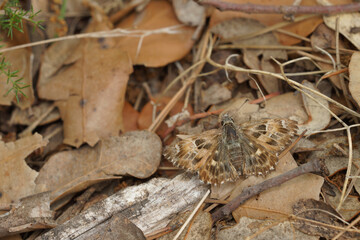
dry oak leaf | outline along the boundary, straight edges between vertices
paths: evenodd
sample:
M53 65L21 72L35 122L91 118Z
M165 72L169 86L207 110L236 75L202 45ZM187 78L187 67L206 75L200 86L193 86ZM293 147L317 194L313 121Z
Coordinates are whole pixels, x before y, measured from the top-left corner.
M36 193L35 188L36 186L34 181L38 175L36 171L31 169L26 163L24 159L35 150L46 145L47 143L40 134L35 133L34 135L22 138L14 142L5 143L1 141L0 142L0 203L10 203L19 199Z
M39 96L50 100L56 100L56 104L59 108L61 117L64 122L64 143L78 147L85 142L92 146L96 144L99 139L105 138L113 135L117 135L123 128L122 110L123 108L126 88L129 75L133 71L131 62L127 54L118 49L110 48L104 48L98 43L92 40L85 40L79 47L82 51L82 56L73 65L60 71L55 75L43 81L40 81L38 86Z
M55 200L68 194L80 191L95 183L108 179L113 179L120 178L124 175L129 175L143 179L152 175L156 170L161 160L162 144L160 139L156 134L146 131L135 131L128 132L120 136L116 136L100 141L94 148L84 146L76 150L60 152L51 156L47 162L40 171L36 181L37 187L42 191L52 191L51 199Z
M160 67L183 58L191 49L194 43L193 36L195 29L196 28L185 26L178 20L170 3L163 1L151 1L140 15L132 14L121 22L117 27L122 29L147 30L145 31L154 30L150 33L142 34L142 36L130 36L118 38L117 46L125 51L127 51L134 64L142 64L149 67ZM155 32L162 28L169 28L167 33L157 33Z

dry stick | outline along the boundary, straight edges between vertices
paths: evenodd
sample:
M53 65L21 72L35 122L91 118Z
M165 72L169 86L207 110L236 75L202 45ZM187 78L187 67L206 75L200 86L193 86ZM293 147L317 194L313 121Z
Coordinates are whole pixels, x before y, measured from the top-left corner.
M340 5L324 6L305 6L283 5L276 5L278 6L270 5L260 5L248 3L244 4L240 4L225 2L218 0L198 0L197 2L202 5L209 5L214 7L222 11L238 11L248 13L264 13L269 14L273 13L284 14L329 14L334 13L355 12L360 10L360 4L356 3Z
M177 233L173 239L174 240L176 240L181 234L191 220L195 214L199 209L207 197L210 193L210 190L207 190L207 191L203 197L195 208L194 210L190 215L186 221Z
M88 38L99 38L122 37L126 36L137 37L144 37L155 34L181 34L182 32L181 28L186 26L184 25L177 25L173 26L167 27L151 30L129 30L117 28L112 30L84 33L73 35L56 38L49 39L30 43L19 45L12 47L0 49L0 53L8 52L13 50L36 46L60 41L69 40Z
M260 49L279 50L296 50L309 51L313 51L315 50L311 47L301 46L293 46L273 45L260 45L242 44L221 44L223 45L216 46L215 49ZM340 48L339 50L343 52L345 54L352 54L356 52L356 51L348 49ZM332 49L329 49L328 52L331 53L335 53L336 50Z
M280 22L270 26L264 28L254 32L252 32L248 34L243 35L234 37L232 38L228 38L223 41L225 41L238 40L236 41L243 40L253 38L264 34L293 24L299 22L306 20L311 18L318 17L317 15L302 15L304 16L299 16L294 18L294 20L290 22L286 21Z
M318 172L316 173L322 172L326 168L324 164L321 160L315 159L294 169L273 178L267 180L261 183L254 186L248 187L243 190L242 193L232 200L227 204L212 214L213 223L221 219L230 214L242 204L254 196L255 196L264 191L273 187L278 186L294 178L307 173Z

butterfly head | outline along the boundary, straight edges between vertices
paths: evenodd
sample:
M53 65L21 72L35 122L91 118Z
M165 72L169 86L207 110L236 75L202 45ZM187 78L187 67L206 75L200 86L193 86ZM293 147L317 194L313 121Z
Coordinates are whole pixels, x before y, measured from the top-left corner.
M234 124L234 121L232 117L227 113L226 113L222 116L221 121L221 126L223 127L227 125L231 125Z

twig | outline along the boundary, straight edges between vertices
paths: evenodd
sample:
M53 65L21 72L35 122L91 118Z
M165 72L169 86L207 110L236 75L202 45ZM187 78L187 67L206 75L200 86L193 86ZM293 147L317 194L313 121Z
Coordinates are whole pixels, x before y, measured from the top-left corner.
M360 4L356 3L340 5L324 6L305 6L283 5L276 5L278 6L270 5L261 5L248 3L244 4L240 4L225 2L218 0L198 0L197 2L202 5L207 5L212 6L222 11L238 11L248 13L255 13L272 14L276 13L281 14L329 14L349 12L356 12L360 10Z
M194 210L190 215L186 221L177 233L173 239L174 240L178 239L178 238L186 227L187 225L193 217L200 207L210 193L210 190L207 190L207 191Z
M274 177L254 186L249 187L244 189L241 194L232 200L227 204L212 214L212 218L214 222L219 220L230 214L242 204L254 196L268 189L282 184L294 178L307 173L312 173L317 172L317 173L325 171L325 165L321 160L315 159L311 161L296 168L278 176Z

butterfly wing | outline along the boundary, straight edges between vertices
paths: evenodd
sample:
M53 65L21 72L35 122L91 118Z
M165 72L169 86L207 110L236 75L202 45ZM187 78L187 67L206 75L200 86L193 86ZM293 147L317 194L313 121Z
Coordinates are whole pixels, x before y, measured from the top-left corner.
M244 123L239 126L239 132L241 132L241 138L246 154L244 160L243 175L249 175L253 174L262 175L260 174L266 175L271 170L273 170L278 161L279 156L292 142L292 140L297 134L298 127L296 122L288 119L267 119L259 121L253 123L249 122Z
M236 170L229 161L229 157L227 152L221 144L221 130L217 129L213 129L184 139L173 145L166 147L164 151L164 156L171 161L174 165L185 169L192 172L198 172L201 180L207 183L216 184L220 184L226 181L232 181L236 180L238 176Z

